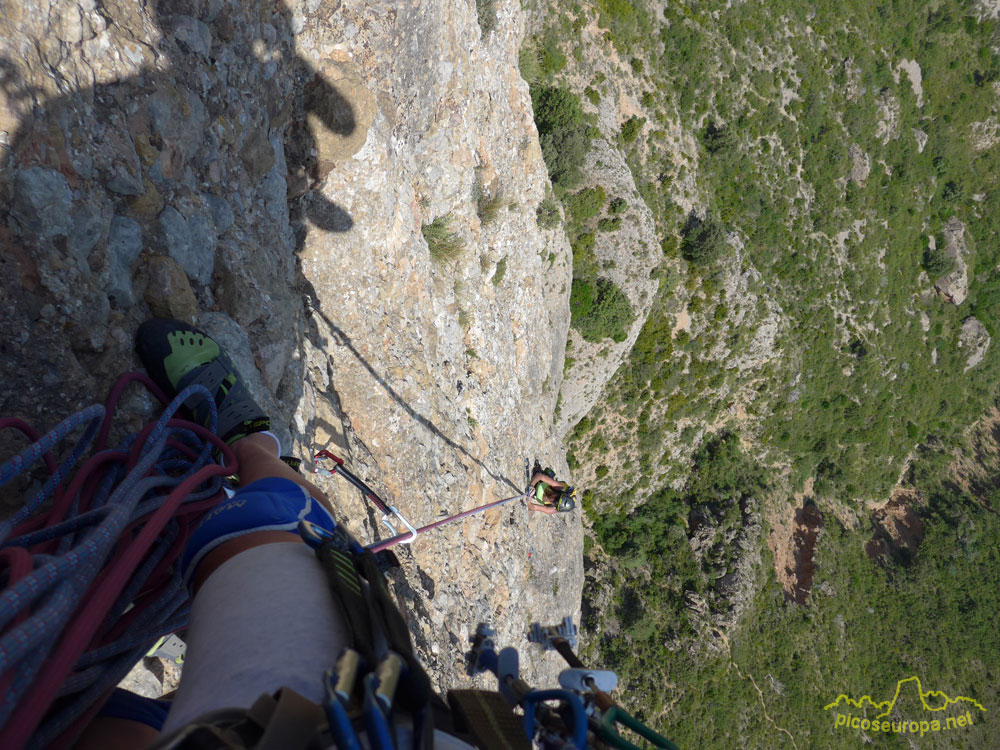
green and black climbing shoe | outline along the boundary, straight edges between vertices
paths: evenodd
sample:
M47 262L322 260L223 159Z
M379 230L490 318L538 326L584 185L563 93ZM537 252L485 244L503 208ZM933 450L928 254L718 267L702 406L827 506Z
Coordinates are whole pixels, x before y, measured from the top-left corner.
M270 419L252 398L232 363L216 342L203 332L178 320L155 318L140 324L136 338L136 351L150 376L171 398L191 384L203 385L213 395L218 411L218 434L229 444L249 434L270 429ZM196 395L186 400L185 405L194 421L205 426L209 425L210 409L207 398L203 395Z

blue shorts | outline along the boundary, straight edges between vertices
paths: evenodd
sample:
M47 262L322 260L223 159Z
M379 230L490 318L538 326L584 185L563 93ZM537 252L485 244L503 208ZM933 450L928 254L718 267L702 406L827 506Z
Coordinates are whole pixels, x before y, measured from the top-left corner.
M268 477L256 481L236 491L234 495L211 510L203 519L188 541L181 562L184 580L189 583L197 566L204 557L220 544L252 532L270 530L296 531L300 521L307 520L327 529L334 528L335 520L323 504L312 498L302 486L286 478Z
M110 696L98 713L98 717L126 719L139 722L160 731L165 721L171 702L166 700L160 700L144 697L121 688L115 688Z

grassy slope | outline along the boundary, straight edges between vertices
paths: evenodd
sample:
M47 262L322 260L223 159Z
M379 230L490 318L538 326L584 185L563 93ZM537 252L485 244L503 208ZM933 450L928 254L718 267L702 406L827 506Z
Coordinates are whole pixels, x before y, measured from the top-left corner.
M914 483L928 498L925 539L909 565L875 566L863 552L869 521L847 531L829 514L816 550L816 579L808 608L785 603L765 547L754 602L722 652L691 654L690 634L697 624L685 605L685 592L712 590L715 573L727 565L725 549L707 564L693 559L683 530L689 511L707 503L724 531L747 520L724 510L742 493L714 479L731 470L745 481L758 460L791 467L785 491L813 476L822 508L885 496L917 443L949 444L990 405L1000 364L995 344L984 362L966 374L956 335L963 320L973 313L995 334L999 301L996 148L974 149L973 124L995 116L996 25L968 18L958 3L743 3L727 10L705 3L668 3L661 17L625 0L601 0L596 7L553 3L556 35L582 27L578 20L596 12L622 58L642 60L631 68L651 94L643 99L649 126L629 154L633 170L659 222L668 262L675 254L684 217L673 202L684 172L666 148L666 128L674 118L700 140L697 181L702 203L744 241L743 266L762 273L761 291L779 303L789 323L780 344L784 358L757 376L748 439L756 458L734 453L723 466L696 453L694 467L672 465L659 438L682 418L715 423L722 407L716 393L744 388L737 374L706 354L723 337L738 350L740 331L727 328L716 267L695 265L667 283L636 350L611 387L603 409L577 431L574 452L583 465L595 460L609 441L628 440L637 451L637 464L607 474L587 502L597 542L618 561L610 565L593 545L590 598L610 592L609 609L595 615L623 628L599 645L606 663L622 672L634 706L686 745L785 747L787 728L799 747L857 747L858 734L835 731L822 707L840 692L887 693L900 678L918 673L928 687L970 695L995 708L1000 658L990 619L998 607L1000 522L981 503L942 478L941 456L930 452L916 462ZM934 282L920 268L929 237L942 244L942 226L953 215L964 221L972 248L970 297L958 308L926 294ZM692 317L708 320L698 336L670 338L676 311L667 298L680 285L696 294ZM996 720L963 733L925 738L919 746L997 746ZM852 143L870 156L871 172L861 187L848 181ZM902 58L918 61L923 75L923 106L897 66ZM748 494L761 498L774 479L751 472ZM897 107L893 139L878 136L885 109ZM649 500L634 513L618 512L636 491ZM904 746L902 738L873 735L877 746ZM688 481L684 490L660 489L667 479ZM927 146L918 154L914 129L927 134ZM850 231L841 251L836 235Z

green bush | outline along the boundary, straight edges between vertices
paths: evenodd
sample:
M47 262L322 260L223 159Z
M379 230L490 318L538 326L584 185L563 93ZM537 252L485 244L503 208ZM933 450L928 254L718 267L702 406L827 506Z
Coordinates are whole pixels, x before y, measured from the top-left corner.
M949 274L955 269L956 263L954 259L945 254L943 248L937 247L932 250L929 246L923 252L921 265L932 279L936 279Z
M619 230L621 226L622 220L620 216L616 216L612 218L602 218L598 223L597 230L605 232L613 232Z
M544 229L550 229L558 226L561 220L561 216L558 203L550 196L546 196L540 203L536 210L536 222L539 228Z
M718 126L714 120L710 120L703 131L701 138L703 145L710 154L714 154L735 148L738 142L735 134L731 128Z
M532 86L542 79L541 68L537 51L530 43L526 43L519 51L518 58L518 67L521 77Z
M614 215L624 213L628 208L628 204L626 200L620 197L612 199L608 207L609 213Z
M422 234L427 244L432 259L437 262L449 262L457 259L464 249L464 240L451 229L451 214L435 218L431 223L422 225Z
M633 57L629 60L632 71L637 75L641 75L644 71L644 65L643 60Z
M507 258L506 256L497 263L495 272L492 278L492 283L494 287L498 287L504 278L507 268Z
M595 107L600 105L601 99L600 94L592 87L588 86L584 91L585 95L591 103Z
M477 186L476 195L476 204L477 214L482 225L488 225L494 222L498 216L500 210L504 204L504 195L501 189L491 194L481 187Z
M621 128L621 139L624 144L629 144L636 140L646 122L645 118L633 116L624 122Z
M592 138L578 97L567 89L550 86L532 86L531 92L534 115L543 155L553 184L564 190L573 188L581 179L581 167L590 148Z
M477 19L483 34L488 34L495 28L497 20L495 0L476 0L477 14Z
M560 42L554 31L549 31L542 40L538 50L538 56L540 71L543 77L548 81L554 74L563 70L568 62L561 48Z
M726 233L719 220L710 214L703 219L692 216L685 230L681 246L681 255L690 262L699 265L710 265L719 259L727 250Z
M580 223L596 216L603 210L606 200L606 193L603 187L599 185L591 188L585 188L573 194L566 196L564 203L572 223Z
M596 239L593 232L584 232L574 237L571 243L573 255L573 274L575 278L584 278L591 279L597 276L598 264L592 249Z
M571 313L571 324L585 340L594 343L610 337L615 342L624 341L635 316L628 298L611 280L600 278L593 283L577 278L573 282L570 301Z

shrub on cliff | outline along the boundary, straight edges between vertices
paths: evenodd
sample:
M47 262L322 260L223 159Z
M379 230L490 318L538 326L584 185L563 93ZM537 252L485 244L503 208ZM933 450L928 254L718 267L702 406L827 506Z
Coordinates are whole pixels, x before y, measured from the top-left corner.
M581 179L581 168L591 143L591 135L578 97L566 89L553 86L532 86L531 92L534 115L543 155L551 180L556 187L564 191L573 188Z
M683 239L681 243L681 254L689 262L700 265L709 265L719 259L725 251L727 246L725 230L717 218L709 214L703 219L692 216L685 227Z
M627 332L635 317L634 312L627 297L612 281L602 278L592 281L576 278L573 282L570 301L571 313L571 325L576 328L585 340L594 343L610 337L615 342L624 341L627 336Z
M585 188L566 197L564 203L573 222L583 222L598 215L603 209L606 199L606 193L603 187L599 185L591 188Z

